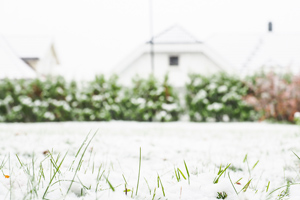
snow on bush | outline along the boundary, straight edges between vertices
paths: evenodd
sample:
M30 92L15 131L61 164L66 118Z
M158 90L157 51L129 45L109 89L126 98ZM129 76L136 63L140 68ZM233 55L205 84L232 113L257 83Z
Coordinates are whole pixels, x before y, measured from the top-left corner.
M98 121L121 120L152 121L177 121L185 109L191 121L209 122L220 121L252 121L256 119L294 122L294 113L300 110L300 76L281 76L273 74L263 75L255 75L244 80L222 73L209 76L194 74L190 75L190 81L186 86L185 107L179 100L176 90L168 82L167 75L164 81L160 82L155 77L151 76L146 79L135 78L130 88L119 85L117 75L106 78L102 75L96 76L93 81L81 83L67 82L61 77L30 80L0 80L0 122L38 122L61 121Z
M162 82L157 81L153 76L146 79L141 79L133 81L133 86L128 88L121 87L117 82L118 78L114 75L107 79L102 75L95 77L94 81L86 82L81 85L75 82L67 83L62 77L50 78L43 80L0 80L0 122L38 122L61 121L98 121L121 120L154 121L174 121L178 119L182 109L179 105L179 101L176 94L168 83L167 78Z
M180 105L178 96L174 89L168 82L168 78L167 75L162 83L153 76L149 76L148 80L137 77L133 80L133 86L125 89L122 100L122 107L123 115L122 119L126 120L145 121L177 121L179 118L183 110Z
M256 115L253 108L249 105L243 100L243 96L247 95L248 87L244 83L236 77L228 75L224 73L220 73L209 76L206 76L194 74L190 75L190 81L185 88L187 88L186 101L188 111L191 121L250 121L255 119Z

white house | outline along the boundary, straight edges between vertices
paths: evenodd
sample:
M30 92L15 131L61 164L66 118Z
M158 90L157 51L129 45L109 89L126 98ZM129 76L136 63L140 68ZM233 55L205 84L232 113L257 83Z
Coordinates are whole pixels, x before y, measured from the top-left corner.
M261 34L225 33L212 35L203 42L198 41L198 40L182 28L178 26L174 26L161 33L153 38L153 51L151 49L151 41L143 45L119 64L117 68L112 72L119 74L121 83L127 84L131 82L131 78L137 74L141 77L146 77L152 73L152 58L153 60L153 74L161 79L164 74L168 73L172 84L178 87L182 87L186 81L189 73L199 73L204 75L208 75L220 71L225 71L228 73L238 75L242 77L259 72L267 72L300 74L300 34L277 33L272 31L272 25L270 21L268 32ZM153 52L153 57L151 56L151 52Z
M31 68L22 60L18 57L5 39L1 36L0 37L0 79L6 79L4 78L15 79L29 79L36 78L36 72Z
M113 73L117 73L120 78L120 82L124 84L129 84L133 76L138 75L143 78L147 77L152 73L161 80L165 74L169 75L170 83L177 87L183 87L188 79L188 74L191 73L212 74L221 71L230 71L231 69L229 64L219 55L207 45L204 43L199 41L181 27L176 25L170 28L153 38L153 40L144 44L119 64L113 71Z
M59 61L54 43L51 37L43 36L6 36L5 38L10 46L13 50L15 54L32 68L36 72L38 76L42 76L51 75L55 73L55 71L59 64Z
M236 73L242 76L250 75L259 72L266 72L285 73L300 74L300 34L284 33L277 33L270 30L263 34L244 34L240 33L232 34L216 34L207 39L206 43L219 53L223 57L227 60Z

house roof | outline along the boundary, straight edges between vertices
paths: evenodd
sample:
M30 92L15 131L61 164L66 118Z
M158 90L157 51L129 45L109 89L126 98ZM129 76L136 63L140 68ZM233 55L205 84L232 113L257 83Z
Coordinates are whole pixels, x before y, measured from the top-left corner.
M53 42L52 37L44 36L5 36L5 37L9 44L18 56L23 59L41 59L46 53L51 48L53 48Z
M36 74L33 69L32 69L23 61L17 56L15 54L8 44L6 40L1 36L0 37L0 79L8 78L11 79L28 79L35 78Z
M180 44L193 43L199 43L199 41L193 36L188 32L180 26L176 25L173 26L161 33L156 36L154 36L153 41L153 43L160 44L158 43L169 44L175 44L182 43ZM151 42L150 40L149 43Z
M244 66L246 61L247 61L249 55L252 53L256 46L260 38L256 35L248 34L216 34L206 40L205 39L205 43L215 50L227 60L231 66L237 70L238 70L243 66Z
M153 43L156 44L154 48L154 53L167 53L165 52L172 53L203 53L213 61L221 70L228 71L232 71L228 62L208 45L199 41L193 36L181 27L177 25L175 25L166 30L153 38ZM131 64L144 54L151 52L149 47L151 40L141 46L132 53L125 59L116 66L113 70L113 72L123 73L129 68L131 67Z
M245 67L255 71L260 67L267 68L276 68L281 71L292 72L296 72L296 73L300 72L300 34L275 34L271 33L265 35L260 38L260 44L253 53L254 54L252 59L250 59Z
M300 34L284 34L269 33L265 34L222 34L215 35L207 39L206 43L210 46L228 61L236 70L239 73L247 74L252 73L261 69L271 68L276 69L277 72L292 72L296 73L300 72Z

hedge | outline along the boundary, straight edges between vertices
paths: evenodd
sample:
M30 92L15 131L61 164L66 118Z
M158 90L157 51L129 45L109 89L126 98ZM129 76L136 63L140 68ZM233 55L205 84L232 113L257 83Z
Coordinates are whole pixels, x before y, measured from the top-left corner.
M250 121L255 120L256 114L252 106L249 106L243 99L244 96L247 95L248 89L247 85L235 76L231 76L227 74L223 73L220 73L209 76L206 76L195 74L190 75L190 82L186 86L187 90L186 97L186 103L188 111L189 116L191 121L201 122L214 121Z
M123 117L124 120L147 121L176 121L178 120L183 109L181 108L178 96L174 89L168 82L168 76L165 76L163 82L158 81L155 77L151 76L147 79L142 79L138 77L133 79L133 86L125 89L122 95L122 99Z
M282 75L277 75L273 73L267 74L257 74L251 77L248 77L247 84L249 88L249 92L245 98L249 105L252 105L256 111L260 113L260 120L267 120L289 122L295 122L294 117L295 113L300 111L300 75L294 76L288 74Z
M0 80L0 122L40 122L63 121L98 121L121 120L148 121L176 121L185 115L189 116L190 121L200 122L215 121L243 121L266 120L294 122L294 114L300 111L300 76L282 76L274 74L265 74L255 75L242 80L236 77L223 73L208 76L190 74L190 81L186 84L185 105L180 102L175 88L170 85L167 76L161 81L150 75L146 80L135 76L130 87L121 86L118 82L118 77L114 75L106 79L103 75L96 76L94 80L80 84L75 82L66 82L62 77L28 80Z
M126 88L117 83L118 78L114 75L107 79L102 75L96 76L93 81L78 85L75 81L68 83L61 77L53 78L48 78L44 80L34 79L36 80L10 80L6 79L0 81L0 122L37 122L60 121L97 121L120 120L155 121L171 121L178 120L181 110L178 106L179 102L176 94L173 89L168 83L167 76L163 82L160 82L151 76L147 79L137 79L133 81L133 87Z

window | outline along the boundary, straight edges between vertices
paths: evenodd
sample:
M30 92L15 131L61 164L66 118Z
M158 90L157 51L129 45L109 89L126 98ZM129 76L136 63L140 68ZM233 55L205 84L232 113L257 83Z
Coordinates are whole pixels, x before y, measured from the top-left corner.
M169 65L172 66L178 66L179 64L179 57L177 56L170 56L169 59Z

